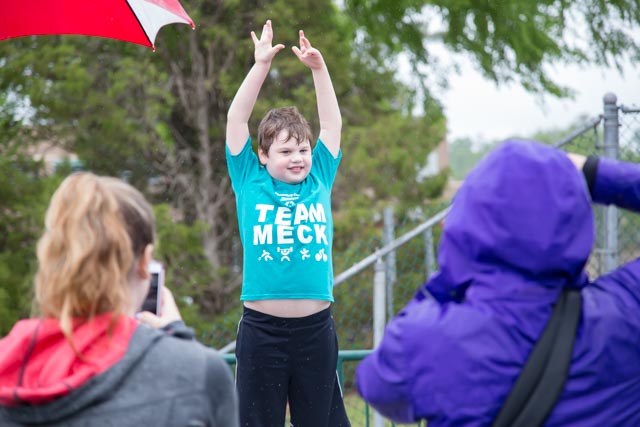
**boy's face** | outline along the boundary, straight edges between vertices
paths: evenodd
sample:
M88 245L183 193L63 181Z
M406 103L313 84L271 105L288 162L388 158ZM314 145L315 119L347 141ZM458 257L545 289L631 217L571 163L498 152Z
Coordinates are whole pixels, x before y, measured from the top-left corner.
M266 168L271 177L282 182L290 184L295 184L299 183L305 179L310 171L312 163L312 152L310 142L307 140L299 143L295 136L287 140L288 135L288 131L283 130L276 137L266 154L261 149L258 151L260 161Z

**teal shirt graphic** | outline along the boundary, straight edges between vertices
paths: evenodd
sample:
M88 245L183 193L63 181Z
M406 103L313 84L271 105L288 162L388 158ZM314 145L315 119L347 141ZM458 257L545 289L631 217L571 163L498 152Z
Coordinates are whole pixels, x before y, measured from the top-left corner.
M239 228L244 251L243 264L243 282L241 300L289 299L312 299L333 301L333 275L332 258L333 224L331 212L331 191L342 153L335 159L319 139L313 151L313 161L310 173L300 184L289 184L273 179L259 162L251 147L250 137L242 151L233 157L226 149L226 158L233 189L235 193Z

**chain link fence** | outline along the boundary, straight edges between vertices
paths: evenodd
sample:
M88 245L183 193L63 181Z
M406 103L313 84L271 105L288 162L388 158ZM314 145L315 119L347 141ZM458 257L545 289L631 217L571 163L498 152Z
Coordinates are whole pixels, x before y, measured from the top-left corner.
M603 114L589 121L584 127L577 130L556 145L567 151L587 155L594 155L634 162L640 162L640 109L619 104L616 96L608 93L604 98ZM640 216L611 206L594 206L594 213L596 224L595 246L587 267L590 278L596 277L609 271L621 264L637 258L640 254Z
M619 137L620 144L619 159L640 163L640 109L638 106L632 107L628 107L623 104L620 108L619 122L620 120ZM624 263L640 257L640 215L636 215L626 211L621 210L618 219L618 231L617 233L619 237L618 258L619 263Z
M395 224L391 208L384 212L381 229L377 235L350 244L346 250L334 252L334 269L337 273L334 290L335 300L333 312L341 350L340 371L347 410L353 426L389 427L393 425L376 414L358 397L353 380L356 365L381 339L385 323L410 300L417 289L436 268L435 249L440 235L442 218L446 215L447 203L435 203L417 210L400 224ZM607 94L604 98L603 114L588 120L555 145L567 151L585 155L595 155L631 161L640 162L640 109L619 105L614 94ZM594 278L640 255L640 216L612 207L594 206L596 225L595 247L587 267L590 278ZM237 313L229 313L214 330L202 337L204 342L228 354L227 360L232 364L236 327L242 311L239 306Z

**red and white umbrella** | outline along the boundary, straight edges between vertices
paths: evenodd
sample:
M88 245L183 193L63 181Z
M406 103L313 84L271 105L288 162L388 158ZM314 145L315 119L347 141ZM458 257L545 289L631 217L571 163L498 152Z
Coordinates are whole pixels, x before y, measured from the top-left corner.
M0 40L19 37L38 35L52 35L73 34L111 38L147 46L155 49L154 44L157 33L165 25L175 23L184 23L195 27L191 19L177 0L0 0Z

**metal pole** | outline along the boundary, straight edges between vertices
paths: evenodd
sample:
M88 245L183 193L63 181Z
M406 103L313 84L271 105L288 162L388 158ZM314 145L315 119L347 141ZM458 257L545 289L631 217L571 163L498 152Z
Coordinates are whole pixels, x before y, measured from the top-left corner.
M385 285L386 281L385 274L385 267L381 258L378 258L374 265L374 278L373 313L374 317L373 322L373 339L374 349L378 346L382 339L386 322L385 315ZM373 427L384 427L384 418L376 411L374 411L373 418Z
M435 269L435 257L433 239L433 228L429 227L424 233L425 247L425 257L426 277L426 281L434 273Z
M614 159L618 159L619 147L619 122L617 100L616 94L610 93L606 93L603 99L604 103L603 146L603 157ZM605 272L613 271L618 265L618 214L616 206L607 206L605 212L604 254L605 258Z
M386 322L385 298L386 282L384 263L380 257L374 265L374 282L373 305L373 339L374 348L377 347L382 339Z
M391 318L394 312L393 307L393 290L396 280L396 250L394 250L389 252L385 257L386 275L387 317ZM387 206L383 211L383 242L384 246L389 245L395 238L395 224L393 208Z
M451 207L447 207L433 216L433 217L393 241L391 244L377 250L338 275L334 277L334 286L338 285L376 262L378 258L401 246L413 238L422 234L426 229L431 227L442 220L446 216Z
M568 135L560 140L554 143L554 146L559 148L571 142L579 136L587 132L587 131L595 129L599 125L602 120L602 116L600 116L590 120L582 127L572 132Z

